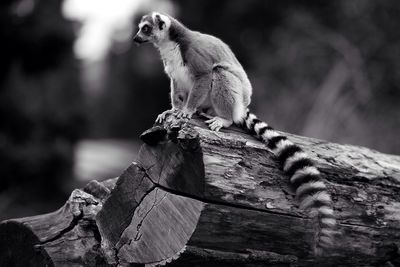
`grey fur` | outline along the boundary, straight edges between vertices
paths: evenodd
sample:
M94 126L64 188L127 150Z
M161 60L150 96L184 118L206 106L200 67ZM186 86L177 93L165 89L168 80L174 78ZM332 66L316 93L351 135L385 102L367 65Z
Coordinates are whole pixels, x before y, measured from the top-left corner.
M201 108L204 102L207 104L211 103L210 113L227 120L232 121L239 122L244 118L247 107L250 103L252 88L247 76L241 65L229 47L221 40L215 37L197 32L190 31L186 33L190 36L188 43L183 44L188 47L184 52L184 58L186 58L187 66L191 73L196 79L195 86L190 90L187 102L187 108L191 110Z
M285 173L289 175L301 206L310 210L317 220L315 227L315 243L314 250L316 255L320 254L331 246L334 238L336 221L334 216L331 198L316 166L300 147L290 141L284 136L249 112L247 108L251 101L252 87L245 71L227 44L213 36L190 30L174 18L153 12L152 16L144 16L140 25L151 23L152 31L150 35L141 33L141 28L135 37L135 41L141 43L149 41L153 43L159 50L164 64L164 68L171 81L171 97L172 109L164 112L158 116L157 121L162 122L166 115L173 113L178 117L190 118L195 111L206 112L213 117L206 122L211 130L217 131L234 123L243 127L260 139L277 157L281 162ZM158 27L161 19L163 27Z
M252 88L246 73L228 45L218 38L189 29L172 17L164 15L170 21L169 26L164 29L168 34L157 33L157 24L160 18L160 14L154 13L150 15L144 16L141 22L150 22L154 32L153 36L146 36L139 31L140 41L151 41L160 51L166 71L171 80L171 99L173 110L181 110L181 116L190 117L194 112L207 110L208 114L224 119L222 125L214 127L216 131L223 127L227 127L234 122L239 123L244 119L247 107L250 103ZM182 82L182 72L181 68L186 68L188 77L192 82L189 89L187 82ZM173 49L179 49L179 54ZM173 57L181 56L179 60Z

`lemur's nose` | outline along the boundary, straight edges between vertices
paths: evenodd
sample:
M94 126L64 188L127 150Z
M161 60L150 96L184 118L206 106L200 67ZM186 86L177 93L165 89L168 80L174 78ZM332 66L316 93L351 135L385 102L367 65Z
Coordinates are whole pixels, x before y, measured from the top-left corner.
M137 35L139 34L136 34L133 39L133 41L137 43L141 43L142 41L142 39Z
M136 34L133 39L134 42L138 44L144 43L146 40L145 40L137 34Z

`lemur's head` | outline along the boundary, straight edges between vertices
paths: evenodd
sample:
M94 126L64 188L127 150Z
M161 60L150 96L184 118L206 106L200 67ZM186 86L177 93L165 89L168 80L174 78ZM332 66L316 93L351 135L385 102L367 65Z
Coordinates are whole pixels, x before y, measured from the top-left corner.
M139 29L133 40L139 44L149 42L156 44L168 38L168 30L171 24L171 20L168 16L155 12L151 13L151 14L143 16L139 24Z

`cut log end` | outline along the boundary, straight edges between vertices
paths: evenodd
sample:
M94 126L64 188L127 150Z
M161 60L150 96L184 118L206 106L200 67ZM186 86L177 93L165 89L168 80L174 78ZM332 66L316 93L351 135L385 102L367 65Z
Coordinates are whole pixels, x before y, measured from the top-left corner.
M161 189L155 188L145 197L136 211L134 216L130 224L125 230L116 246L118 251L119 263L137 263L154 265L155 264L164 264L179 256L179 254L183 252L195 229L203 207L203 203L199 201L182 197L166 192Z

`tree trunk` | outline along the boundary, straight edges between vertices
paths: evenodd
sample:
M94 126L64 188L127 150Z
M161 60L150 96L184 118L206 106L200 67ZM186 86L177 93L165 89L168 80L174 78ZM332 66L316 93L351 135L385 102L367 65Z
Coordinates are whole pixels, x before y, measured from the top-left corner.
M317 162L331 193L339 223L339 234L331 251L322 257L316 258L312 254L313 236L313 223L302 210L298 208L286 177L280 169L278 163L262 143L236 128L215 132L208 131L203 122L197 118L184 126L170 118L163 126L154 127L143 134L142 139L145 143L140 150L138 158L119 178L101 183L91 182L84 190L75 190L63 208L53 213L33 217L9 220L0 224L0 266L6 266L11 262L18 266L33 266L46 264L50 266L92 265L153 266L166 264L171 266L400 266L400 157L381 153L361 147L335 144L313 139L291 135L287 136L303 148Z

